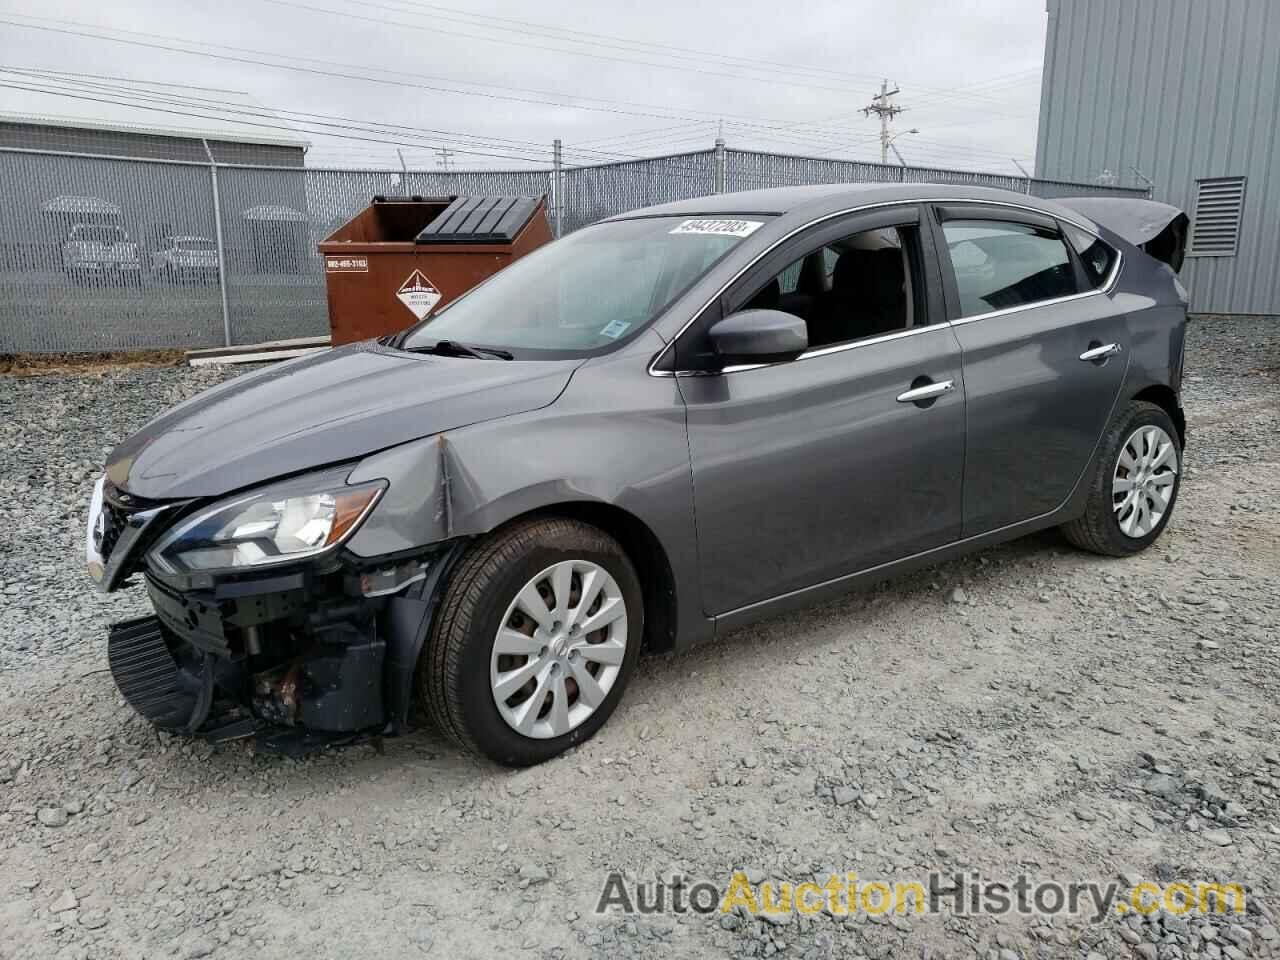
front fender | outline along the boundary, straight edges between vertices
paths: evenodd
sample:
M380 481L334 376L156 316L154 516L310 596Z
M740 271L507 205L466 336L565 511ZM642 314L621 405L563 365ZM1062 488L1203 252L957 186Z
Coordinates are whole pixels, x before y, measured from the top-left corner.
M561 398L549 407L438 434L365 458L348 477L351 484L375 477L389 481L388 492L346 548L364 559L419 548L450 539L482 535L522 515L564 504L600 503L616 507L646 525L661 545L681 594L679 637L698 638L706 625L700 613L690 464L683 406L673 379L651 377L630 353L579 368Z

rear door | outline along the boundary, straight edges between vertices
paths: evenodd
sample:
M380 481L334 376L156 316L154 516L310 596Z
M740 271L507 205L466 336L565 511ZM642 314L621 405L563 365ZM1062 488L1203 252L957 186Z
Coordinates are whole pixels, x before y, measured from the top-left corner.
M1105 291L1119 265L1115 251L1094 249L1087 269L1053 217L994 204L941 205L934 209L933 227L942 265L949 315L962 350L967 405L963 536L973 536L1053 511L1067 499L1083 472L1112 412L1127 367L1126 323ZM1083 231L1070 227L1077 248ZM1099 252L1105 261L1102 272L1097 271Z
M853 216L818 227L784 245L741 280L677 342L677 360L685 373L677 380L687 408L701 579L706 612L716 615L956 540L960 532L964 402L958 344L943 316L941 289L930 254L931 235L920 230L920 210L914 206ZM864 272L836 269L835 286L807 309L811 331L825 330L828 340L794 361L720 371L707 366L702 336L710 322L745 306L776 306L782 279L817 252L866 265L878 264L897 278L878 291L862 286ZM907 267L893 267L895 255Z

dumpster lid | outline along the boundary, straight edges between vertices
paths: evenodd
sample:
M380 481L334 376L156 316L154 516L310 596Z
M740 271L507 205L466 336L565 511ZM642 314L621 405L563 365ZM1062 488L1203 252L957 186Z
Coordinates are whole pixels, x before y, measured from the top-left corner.
M541 198L531 197L501 196L497 197L458 197L438 216L425 226L414 241L420 244L469 243L511 243L532 218L541 203Z

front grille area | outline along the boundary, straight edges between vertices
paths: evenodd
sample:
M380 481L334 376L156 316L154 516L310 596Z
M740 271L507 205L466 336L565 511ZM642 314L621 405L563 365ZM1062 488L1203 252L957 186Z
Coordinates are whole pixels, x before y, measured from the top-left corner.
M128 520L129 514L104 498L103 510L104 524L104 531L100 548L101 555L104 561L110 557Z
M103 509L104 529L100 551L104 561L109 559L120 538L134 514L162 505L161 501L153 501L122 492L111 484L106 482L103 491Z
M124 583L143 566L145 551L170 522L180 505L176 503L145 499L119 490L105 481L100 489L100 504L89 531L89 563L90 573L104 592L111 592Z

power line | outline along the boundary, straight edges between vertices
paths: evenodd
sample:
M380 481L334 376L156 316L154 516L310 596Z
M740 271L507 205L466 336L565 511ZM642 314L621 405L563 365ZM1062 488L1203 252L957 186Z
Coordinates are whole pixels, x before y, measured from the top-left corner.
M0 20L18 26L25 26L57 33L64 33L135 46L152 47L189 55L272 67L306 73L360 80L379 84L438 90L439 89L416 82L390 80L385 78L366 76L362 74L337 72L286 64L271 63L240 56L171 47L165 44L84 33L80 31ZM655 116L665 119L683 119L690 122L702 122L697 118L669 114L645 114L633 111L602 108L581 104L577 105L553 103L552 105L626 115ZM731 119L731 122L754 135L764 131L793 129L797 123L785 124L771 123L750 119L744 120ZM590 150L573 150L575 155L596 160L635 159L630 157ZM484 97L488 99L512 99L521 102L544 102L525 97L508 97L476 91L445 91ZM265 56L278 55L219 44L206 44L211 46ZM155 36L134 31L115 31L145 37ZM190 43L182 39L160 36L160 40L171 40L181 43ZM457 135L448 131L435 131L451 136ZM395 126L380 123L379 126ZM289 59L312 59L291 57ZM732 118L737 115L725 115ZM313 117L320 115L303 115Z
M225 98L217 100L156 90L146 81L61 71L34 70L0 66L0 71L33 77L49 86L41 91L54 95L69 91L87 91L128 98L128 104L149 110L154 103L213 111L235 116L250 116L267 119L303 118L302 122L339 130L354 130L382 135L403 132L416 137L426 134L453 142L517 153L516 159L524 159L517 151L545 150L546 143L472 134L377 121L359 121L346 117L290 110L268 105L227 105ZM581 148L571 148L566 151L578 158L578 162L609 162L642 159L637 154ZM684 142L704 134L699 133L674 138L664 135L663 142ZM427 144L424 149L436 149Z
M150 102L217 110L232 114L243 114L271 119L284 115L312 120L338 121L344 124L357 124L369 132L402 131L433 134L453 139L464 139L497 148L545 149L545 143L501 137L466 134L455 131L421 127L285 109L258 104L228 104L225 98L217 99L155 89L156 84L131 78L16 67L0 65L0 71L21 75L45 83L70 85L53 87L48 92L52 95L67 89L85 88L91 91L122 95L138 100L139 109L149 109L145 104ZM600 156L615 157L619 155L593 151L583 151ZM186 89L214 92L203 88L187 86Z
M223 44L189 41L182 38L111 28L112 32L147 39L141 40L88 32L99 28L73 21L17 15L27 20L41 20L47 23L29 23L0 19L0 23L97 40L164 50L170 52L342 79L353 79L373 83L523 103L531 103L619 115L703 123L702 118L679 114L664 106L533 90L516 95L442 87L422 83L423 79L487 87L494 90L510 90L499 85L465 81L455 81L379 68L378 72L412 79L402 81L346 71L360 70L356 66L294 55L286 55ZM754 130L787 130L806 125L819 125L826 121L780 121L723 113L725 119ZM263 57L301 61L335 69L323 69L256 59ZM170 46L169 42L229 50L232 54ZM592 102L567 103L529 96L530 93ZM722 114L694 109L692 113L706 113L719 118ZM50 27L47 22L68 25L63 27Z
M629 140L633 138L648 138L653 135L664 134L670 132L685 130L694 126L704 128L713 121L697 121L669 126L588 139L580 141L580 145L599 145L618 140Z
M105 96L93 96L63 91L58 91L0 80L0 87L43 93L53 92L60 96L97 103L128 106L137 105L126 100L113 99ZM147 108L164 113L198 119L226 119L221 115L155 106ZM336 137L397 146L417 145L398 140L360 136L350 133L328 133ZM241 120L248 126L294 132L316 132L281 122L269 123ZM486 156L509 160L516 159L539 163L538 159L507 154L468 150L464 152L479 156Z
M422 88L426 85L419 83L399 82L380 77L371 77L360 74L335 73L283 63L273 63L242 57L181 48L116 37L91 34L39 25L0 20L11 25L87 37L91 39L137 46L156 47L177 53L227 60L301 72L356 79L375 83ZM769 122L752 118L743 120L735 119L736 115L726 115L730 123L748 135L768 139L775 139L793 131L805 138L803 142L805 146L813 146L809 141L848 142L847 136L837 139L830 135L824 136L820 132L830 120L794 121L787 123ZM542 159L532 160L526 156L516 155L521 151L545 149L544 144L498 137L481 138L471 134L460 134L455 131L427 130L427 132L450 138L464 138L474 145L482 145L491 149L471 151L479 156L495 156L501 159L522 159L540 163ZM572 155L591 161L637 159L634 155L618 153L616 148L623 145L620 141L612 152L604 149L570 148ZM636 111L601 108L585 104L571 104L553 103L550 105L625 115L659 116L665 119L679 119L679 114L641 114ZM416 135L422 133L422 128L407 127L402 125L378 122L360 127L362 131L385 135L388 130L410 130ZM296 111L275 111L306 118L311 123L317 118L341 120L344 124L354 122L349 118L335 118L320 114L308 114ZM203 44L209 46L265 56L284 58L282 55L219 44ZM527 103L529 98L514 98L472 91L445 90L445 91L486 97L492 99L516 99ZM683 117L687 125L695 127L710 121L692 117ZM326 61L291 56L287 58L326 64ZM206 109L208 104L216 102L220 109L227 109L223 101L207 101L201 107ZM135 31L115 31L149 38L157 35L142 34ZM625 141L628 135L616 135L605 140ZM158 37L162 40L171 40L181 43L192 43L180 38ZM1007 153L995 151L985 151L1004 158ZM59 71L29 71L36 73L48 73L58 75ZM147 88L146 93L154 97L159 92ZM601 103L617 103L597 98L581 98L594 99ZM327 131L313 130L308 132L324 135ZM674 138L680 140L693 139L690 137ZM133 96L141 96L135 92L129 92ZM381 70L386 74L395 71ZM139 81L125 80L131 84ZM680 129L682 125L678 125L672 129ZM182 86L168 84L164 86ZM642 141L636 140L637 146ZM53 21L64 23L69 21Z
M711 61L723 66L762 71L772 74L813 75L824 76L847 83L861 82L876 76L807 65L735 56L721 52L679 46L568 28L539 22L479 13L438 4L408 0L392 0L397 6L389 6L369 0L349 0L360 5L391 10L416 16L431 16L433 21L443 19L484 28L528 35L530 28L541 32L535 35L548 39L600 46L599 40L609 41L613 48L635 53L648 52L637 48L647 48L669 58L693 60L700 65ZM945 97L968 96L994 103L999 101L977 94L960 93L965 87L933 88L913 83L916 89ZM968 86L991 83L1018 74L1009 74L977 82ZM429 9L430 14L418 12Z
M276 118L277 122L237 121L246 125L260 128L285 130L296 133L318 133L342 139L391 146L407 146L422 149L428 145L385 137L363 136L349 132L317 131L309 129L304 125L290 125ZM0 88L18 89L49 93L74 99L114 105L136 106L135 102L125 99L116 99L106 95L96 96L51 88L41 88L0 80ZM512 153L497 153L475 150L454 149L454 152L541 164L548 162L546 156L531 157ZM672 167L668 174L702 182L705 178L702 170L680 161L680 157L674 157ZM215 112L195 112L200 107L184 110L156 106L146 108L169 114L202 119L226 119ZM629 157L616 162L641 162L647 158ZM545 168L529 172L547 172ZM352 127L356 131L364 128Z
M587 51L548 46L523 40L514 40L453 31L440 27L437 23L421 24L356 13L349 10L315 6L298 0L265 0L267 3L371 23L426 32L436 35L443 34L503 45L551 51L600 61L625 63L727 78L742 81L776 83L842 93L847 91L847 85L839 86L815 83L810 79L787 79L787 75L767 71L765 77L709 70L702 66L692 66L623 58ZM370 0L346 0L347 4L414 15L411 11ZM951 96L965 95L954 90L938 92ZM999 115L996 111L985 108L991 113Z
M423 75L376 68L379 72L416 79L412 80L397 80L261 60L253 57L273 57L284 60L296 60L319 64L341 70L361 70L359 66L227 45L187 40L183 38L112 28L113 32L149 39L139 40L87 32L98 27L52 18L27 18L72 25L68 27L52 27L42 24L7 20L0 17L0 23L31 29L123 44L250 65L276 68L346 80L353 80L521 103L600 112L665 120L680 119L691 121L697 118L671 113L650 113L613 107L605 108L583 103L567 103L533 97L455 89L422 83ZM637 104L576 95L530 90L529 92L621 106L636 106L648 109L664 109L653 105ZM500 90L514 90L499 85L426 76L425 79L487 87ZM167 43L180 43L195 46L209 46L232 51L237 55L171 46Z
M286 70L313 75L497 100L654 119L696 121L704 118L683 115L663 106L532 90L526 92L592 102L588 103L568 103L519 94L463 90L423 83L424 78L443 83L461 83L498 90L510 90L514 88L471 81L458 81L378 68L378 72L414 79L396 80L351 71L365 69L354 65L233 46L115 28L111 32L146 38L142 40L89 32L103 28L71 21L17 14L30 20L43 20L47 23L28 23L0 18L0 24L231 62ZM739 122L768 129L772 127L785 128L787 123L770 119L685 108L687 112L707 114L710 118L733 118ZM296 60L323 65L326 69L262 60L257 57L272 57L282 60ZM170 45L174 43L211 47L234 52L220 53ZM70 25L61 27L47 26L49 22ZM598 106L594 104L610 104L614 106Z
M847 87L814 83L779 75L773 77L754 76L649 60L638 60L517 40L486 36L445 29L435 24L422 24L356 13L350 10L320 7L294 0L263 0L271 4L376 24L427 32L436 35L446 35L521 48L543 50L605 62L624 63L654 68L674 70L743 81L768 82L843 93ZM367 0L346 0L351 4L405 13L406 11Z
M988 165L1007 162L1007 154L956 145L938 145L931 141L926 141L919 137L913 137L912 142L922 152L929 154L942 153L942 157L925 156L924 160L936 160L944 165L957 166L972 165L984 171ZM818 149L806 155L814 159L874 163L874 159L863 160L837 155L837 151L858 145L847 140L840 140L823 145L819 140ZM812 151L816 140L762 133L754 135L763 140L781 144L787 149L808 148ZM874 142L879 136L871 136L868 141Z

